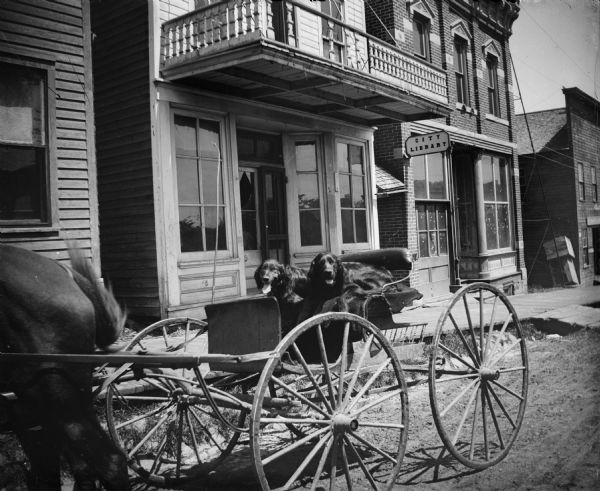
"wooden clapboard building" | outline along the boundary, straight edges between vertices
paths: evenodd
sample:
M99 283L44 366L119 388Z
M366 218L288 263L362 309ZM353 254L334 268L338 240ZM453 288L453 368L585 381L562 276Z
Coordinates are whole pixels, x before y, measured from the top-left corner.
M515 0L378 0L367 12L367 25L373 34L412 54L429 66L442 68L447 77L450 114L443 118L380 126L375 135L374 145L376 164L404 182L406 192L390 194L378 201L381 247L406 246L418 253L410 282L428 298L442 297L464 284L476 281L488 282L510 293L526 291L527 279L523 249L519 168L514 123L513 87L509 43L512 25L519 13L519 2ZM448 135L450 143L446 151L418 155L406 146L406 142L424 135L439 132Z
M95 268L100 270L97 201L89 2L85 0L37 1L5 0L0 3L0 243L14 245L37 251L57 260L67 260L66 241L75 240L93 260Z
M319 251L339 253L380 247L376 192L399 188L398 180L386 173L380 187L376 184L373 139L374 127L389 123L443 117L449 114L446 71L366 32L366 3L361 0L285 0L171 0L137 1L97 0L92 2L93 49L99 179L100 225L103 267L132 314L147 317L200 316L205 304L254 292L253 271L267 256L305 267Z

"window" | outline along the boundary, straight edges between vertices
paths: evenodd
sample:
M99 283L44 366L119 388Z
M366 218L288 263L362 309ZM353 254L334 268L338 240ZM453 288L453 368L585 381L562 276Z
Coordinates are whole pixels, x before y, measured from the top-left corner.
M344 63L344 31L342 25L328 18L322 18L323 56L331 60ZM340 22L344 22L343 7L343 0L324 0L320 2L321 6L321 12L326 15Z
M257 250L260 248L258 214L259 206L258 208L257 169L244 168L239 170L240 180L240 192L241 212L244 250Z
M429 39L430 21L424 17L416 14L413 14L413 26L414 48L414 54L430 62L430 44Z
M484 214L487 250L491 250L510 247L511 243L509 201L509 191L508 168L506 159L484 154L481 161L481 174L483 186Z
M426 203L422 202L416 204L417 218L417 229L419 244L419 257L431 257L444 256L448 255L448 224L446 210L446 205L441 203Z
M489 113L497 117L500 117L499 95L498 82L498 61L496 57L488 55L486 61L488 85L488 107Z
M365 170L364 149L362 145L337 142L337 170L339 174L340 202L342 230L342 242L346 244L368 242L367 218L366 195L366 177Z
M596 167L591 167L591 176L592 194L592 198L593 202L597 202L598 200L598 191L597 174Z
M579 200L584 202L585 198L585 190L584 171L584 167L582 163L578 163L578 178Z
M49 67L40 63L17 64L0 61L0 224L9 226L22 225L49 224L51 220L50 205L49 165L50 159L49 148L48 119Z
M469 105L469 101L467 59L468 42L459 36L455 36L454 41L454 64L456 81L457 101L462 104Z
M181 252L193 252L223 250L227 248L226 241L225 212L223 180L223 164L221 156L220 122L179 115L175 115L175 134L177 179Z
M583 267L589 267L590 263L589 253L588 234L587 228L583 228L581 232L582 252L582 263Z
M441 152L422 156L412 157L415 199L436 199L447 200L447 178L443 155Z
M315 246L323 244L322 223L322 205L319 181L320 176L319 171L317 149L317 143L314 141L296 141L295 146L296 174L297 182L298 202L301 246Z

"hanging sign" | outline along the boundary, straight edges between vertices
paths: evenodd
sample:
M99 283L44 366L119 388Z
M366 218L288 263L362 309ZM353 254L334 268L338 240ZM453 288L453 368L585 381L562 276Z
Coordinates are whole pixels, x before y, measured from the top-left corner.
M411 157L414 156L447 151L450 145L450 139L448 133L444 131L436 132L408 137L405 144L407 155Z

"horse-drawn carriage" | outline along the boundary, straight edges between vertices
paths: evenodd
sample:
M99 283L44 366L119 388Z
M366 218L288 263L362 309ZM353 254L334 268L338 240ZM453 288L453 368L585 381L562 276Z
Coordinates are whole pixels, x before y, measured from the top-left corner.
M160 486L175 486L181 481L205 476L233 452L250 452L258 482L263 489L329 486L351 489L359 481L375 489L391 489L399 474L407 442L409 386L427 380L434 423L448 452L469 468L483 469L504 459L515 440L523 418L527 393L527 354L519 320L505 294L486 283L473 283L458 290L447 304L435 328L422 327L419 338L427 364L406 359L404 348L410 336L397 336L414 326L402 321L401 306L393 296L395 284L369 293L369 303L392 307L367 309L364 318L347 312L325 312L306 319L282 337L278 304L273 297L254 297L206 306L207 321L185 318L162 320L143 329L120 352L97 354L0 353L0 365L51 362L82 363L99 367L96 394L105 404L107 430L133 470L146 482ZM405 372L422 374L407 382Z

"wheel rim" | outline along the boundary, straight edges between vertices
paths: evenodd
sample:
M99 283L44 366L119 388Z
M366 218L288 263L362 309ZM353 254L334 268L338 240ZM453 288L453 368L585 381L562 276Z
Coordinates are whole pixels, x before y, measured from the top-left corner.
M432 346L429 379L430 399L434 421L446 449L463 464L471 468L482 469L495 464L504 458L515 441L523 419L527 398L528 372L527 352L520 322L514 309L504 293L486 283L474 283L459 290L441 315Z
M312 489L324 485L330 488L351 489L358 475L367 485L376 489L386 489L392 486L399 471L406 445L408 418L408 405L405 379L396 355L379 329L365 319L347 313L329 313L316 316L295 327L281 342L276 351L283 363L275 359L269 360L263 371L256 390L250 426L250 437L257 476L263 489L290 488L300 483ZM302 351L302 339L312 335L317 340L320 364ZM337 331L338 350L336 358L323 363L327 356L326 341L332 343L336 337L326 334L327 330ZM360 469L351 479L351 469ZM353 335L363 340L352 343ZM304 371L304 377L297 377L298 370Z
M161 367L140 367L123 366L120 376L110 384L106 391L106 404L107 424L110 435L128 459L129 466L134 470L148 483L163 485L174 485L206 473L218 465L232 450L239 438L239 433L234 432L218 421L208 406L198 381L199 371ZM202 337L206 330L206 323L194 319L178 318L161 321L149 326L135 336L128 344L125 350L145 349L172 353L198 350L205 341ZM247 414L246 410L234 407L223 411L226 418L237 426L242 426Z

